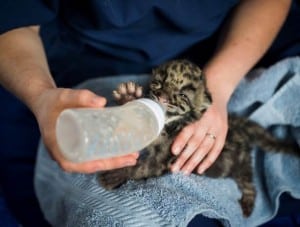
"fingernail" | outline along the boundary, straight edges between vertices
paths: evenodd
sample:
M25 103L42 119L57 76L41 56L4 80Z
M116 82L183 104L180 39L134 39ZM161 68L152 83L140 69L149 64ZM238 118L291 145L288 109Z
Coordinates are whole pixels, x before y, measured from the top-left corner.
M175 173L179 172L179 168L178 165L174 165L174 167L173 165L171 169L173 173Z
M104 104L103 99L104 98L97 97L95 97L91 100L92 104L99 106L103 106L103 102Z
M188 170L184 170L183 173L186 177L187 176L191 174L190 173Z
M139 153L137 151L136 153L132 153L127 157L130 157L132 159L137 159L139 157Z
M176 155L178 155L180 152L180 147L175 147L173 150L173 154Z
M98 105L100 102L99 98L95 97L93 99L92 97L91 103L95 105Z
M133 160L131 161L127 161L125 164L125 166L131 166L136 165L137 160Z
M201 174L205 171L204 170L203 168L199 168L198 171L199 174Z

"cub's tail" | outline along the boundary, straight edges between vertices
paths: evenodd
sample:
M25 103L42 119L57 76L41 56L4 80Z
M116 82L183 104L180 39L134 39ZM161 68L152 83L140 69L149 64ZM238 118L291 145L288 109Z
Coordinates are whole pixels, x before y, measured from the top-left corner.
M294 155L300 157L300 149L299 145L295 142L287 141L276 138L270 133L268 131L258 124L250 120L244 118L238 117L233 117L229 119L229 124L234 125L234 127L240 128L241 133L242 133L251 141L257 146L264 150L265 151L269 152L284 153Z

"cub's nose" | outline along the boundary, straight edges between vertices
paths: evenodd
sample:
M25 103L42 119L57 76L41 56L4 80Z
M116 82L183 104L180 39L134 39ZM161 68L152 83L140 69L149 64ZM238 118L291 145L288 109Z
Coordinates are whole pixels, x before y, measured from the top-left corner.
M162 91L158 91L157 95L159 102L164 103L168 103L169 102L169 98L168 95L167 95L163 92Z

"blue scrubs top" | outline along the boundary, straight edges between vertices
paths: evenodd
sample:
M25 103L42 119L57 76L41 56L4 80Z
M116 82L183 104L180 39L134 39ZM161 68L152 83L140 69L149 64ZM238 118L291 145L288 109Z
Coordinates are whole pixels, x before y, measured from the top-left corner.
M0 9L0 33L18 27L37 24L41 25L41 34L51 70L59 86L71 86L92 77L133 73L142 73L149 72L151 68L169 59L181 57L187 57L201 65L205 63L213 52L220 26L228 14L238 2L238 0L160 0L143 1L135 0L66 0L62 1L54 0L43 1L39 0L17 0L13 1L5 0ZM300 30L298 24L300 12L298 2L294 1L290 16L282 33L261 63L269 64L277 60L288 49L288 55L294 55L300 53ZM293 39L289 36L293 33Z

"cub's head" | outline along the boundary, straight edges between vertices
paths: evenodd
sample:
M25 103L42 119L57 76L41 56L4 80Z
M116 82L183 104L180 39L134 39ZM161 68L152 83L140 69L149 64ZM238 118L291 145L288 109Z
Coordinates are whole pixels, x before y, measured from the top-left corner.
M187 115L188 114L194 114L196 117L203 113L211 103L211 99L205 85L204 77L200 68L196 65L186 60L174 60L161 65L154 69L152 73L153 75L150 85L150 97L162 103L166 108L166 114L169 122Z

